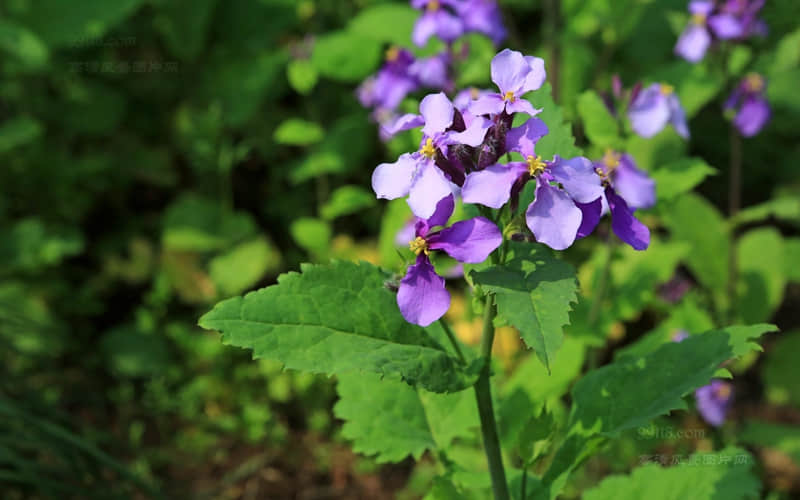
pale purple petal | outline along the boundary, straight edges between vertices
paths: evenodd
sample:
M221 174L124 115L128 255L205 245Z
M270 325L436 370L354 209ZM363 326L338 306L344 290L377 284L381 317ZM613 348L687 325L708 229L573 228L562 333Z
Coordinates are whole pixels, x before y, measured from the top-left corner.
M449 140L453 143L463 144L474 147L479 146L483 141L488 130L491 126L492 122L482 117L473 117L469 122L465 131L456 133L449 133ZM469 120L464 115L465 123Z
M691 14L697 14L707 16L713 11L714 7L714 2L711 0L692 0L689 4L688 9Z
M502 235L496 224L483 217L476 217L464 221L460 221L434 234L429 237L429 248L443 251L460 262L467 263L481 263L502 243Z
M526 77L525 83L521 92L522 94L539 89L544 83L546 79L546 74L544 60L541 58L530 56L524 56L525 59L529 65L530 71Z
M602 197L590 203L584 204L576 203L576 206L582 211L582 220L577 232L577 238L579 239L588 236L595 228L598 224L602 215L603 206L602 205Z
M656 191L655 182L648 176L646 172L637 167L632 157L627 154L622 154L619 164L613 173L613 185L615 190L626 202L631 209L645 209L654 206L656 201Z
M445 280L435 273L434 268L425 254L421 253L417 258L416 263L408 268L406 275L401 281L397 296L397 303L402 315L408 322L422 326L427 326L442 317L450 307L450 295L445 288Z
M440 8L433 13L436 24L436 35L446 43L453 42L464 33L464 26L461 19L445 10Z
M562 185L571 198L580 203L590 203L600 198L603 194L604 189L602 185L599 177L594 170L593 163L589 160L583 157L577 157L569 159L563 159L557 158L553 163L548 170L553 175L554 179Z
M517 96L521 96L530 67L524 56L520 52L505 49L493 57L491 64L491 75L492 81L499 87L501 96L510 91Z
M427 226L430 228L437 226L444 226L448 221L454 210L454 196L450 195L442 199L438 202L434 213L426 222Z
M509 199L512 186L517 179L527 171L527 164L520 162L512 162L507 165L498 164L490 166L485 169L468 174L461 191L462 200L466 203L475 203L497 209L501 208Z
M382 127L383 131L390 136L392 136L402 131L408 130L419 127L425 124L425 120L421 115L411 114L404 114L389 124Z
M639 135L645 138L649 138L655 135L665 127L670 118L670 109L665 96L661 93L660 84L653 84L641 91L632 103L628 112L633 130Z
M420 47L424 47L431 36L435 34L437 27L437 21L436 17L428 13L424 13L417 21L414 27L412 35L412 40L414 44Z
M406 223L405 223L401 229L396 233L394 241L396 246L406 246L411 241L415 239L416 235L416 220L417 219L413 218Z
M506 111L509 113L524 113L530 116L534 116L538 114L543 110L537 109L532 106L530 102L524 99L516 99L506 103Z
M551 186L545 181L537 180L537 185L534 202L529 206L526 212L526 221L528 226L533 233L537 241L545 244L556 250L563 250L567 248L574 242L582 220L582 212L567 194L555 187Z
M612 188L606 188L606 198L611 212L612 222L612 228L615 234L623 241L627 243L636 250L644 250L649 246L650 238L650 234L649 230L646 226L633 216L632 212L623 199L616 194Z
M685 139L689 137L689 131L685 113L683 108L677 95L671 94L666 98L670 111L670 118L669 120L676 132Z
M745 99L740 109L735 118L734 123L743 137L751 137L759 133L769 120L771 114L769 105L767 101L760 97L750 97Z
M676 43L675 52L689 62L696 63L703 59L711 43L711 37L707 29L704 25L699 25L694 23L690 23L683 32Z
M724 423L732 398L732 392L731 385L727 382L719 380L712 380L711 383L696 390L695 393L697 408L703 419L711 425L716 427L720 426Z
M408 194L414 177L414 173L417 167L417 161L413 158L411 154L407 153L400 156L396 162L392 163L384 163L378 166L374 171L372 177L372 187L378 198L391 199L402 197Z
M418 166L418 170L409 189L409 196L407 201L413 213L418 217L425 219L430 218L435 212L438 202L443 198L452 194L450 183L444 176L438 167L431 161L421 161Z
M550 131L544 122L537 118L531 118L518 127L510 129L506 136L506 150L517 152L525 156L533 156L535 153L535 143Z
M408 67L408 74L413 77L423 86L435 89L442 89L447 88L450 84L450 78L448 74L448 68L450 61L449 55L446 52L430 57L418 59Z
M431 94L422 99L420 106L420 110L425 122L422 132L428 137L432 137L437 133L444 132L452 123L455 110L452 103L443 92L435 94Z
M707 20L708 24L718 38L724 40L738 38L744 35L743 25L736 15L723 13L712 16Z
M505 108L505 102L499 94L492 93L490 94L486 94L469 104L468 111L474 115L492 115L501 113Z

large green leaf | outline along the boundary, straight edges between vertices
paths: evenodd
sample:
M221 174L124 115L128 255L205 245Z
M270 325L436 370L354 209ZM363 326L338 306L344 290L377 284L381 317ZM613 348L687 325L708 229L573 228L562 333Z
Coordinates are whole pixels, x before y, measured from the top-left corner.
M328 34L317 39L314 46L311 61L320 74L326 77L345 82L357 82L369 75L379 65L381 58L381 51L380 42L360 34L347 31L339 31Z
M700 158L683 158L683 159L672 162L654 169L651 174L656 183L656 189L658 200L668 200L691 190L702 182L708 175L715 175L717 171Z
M548 161L556 154L564 158L569 158L581 155L581 150L576 146L571 125L565 121L563 110L553 101L550 84L546 83L542 88L525 96L535 108L543 110L536 116L547 124L549 133L538 141L536 145L536 153Z
M743 224L761 221L773 217L776 219L800 226L800 199L793 196L780 196L760 204L749 207L739 212L733 218L734 224Z
M471 273L472 280L494 294L499 316L517 329L528 346L534 349L539 358L549 370L555 354L563 340L563 326L569 323L569 314L572 302L576 302L577 283L574 270L569 264L556 258L542 245L511 242L506 264Z
M475 380L472 372L448 355L447 351L421 328L406 322L399 312L394 295L386 286L388 276L379 269L367 263L335 262L329 265L301 265L302 273L291 273L280 276L276 285L221 302L199 320L202 327L220 331L226 344L252 349L255 358L273 359L284 363L287 368L327 374L367 371L402 379L411 384L417 384L434 392L453 392L469 386Z
M735 448L727 448L718 452L699 452L689 456L675 455L671 456L663 455L670 465L677 458L680 462L672 467L662 467L654 463L637 468L628 476L611 476L605 479L596 487L585 491L582 498L586 500L637 500L645 498L649 500L681 500L690 498L694 500L739 500L759 498L760 482L753 468L755 460L746 450Z
M401 46L408 45L415 22L419 16L419 12L409 6L395 3L389 3L372 6L358 13L350 22L348 26L349 31L380 42L386 42L396 44Z
M759 228L745 234L739 239L737 247L738 285L735 309L743 322L754 322L767 320L782 302L787 279L784 268L784 246L781 234L775 228Z
M239 244L226 253L213 258L209 264L209 273L212 280L224 296L228 296L242 292L256 284L264 275L268 271L276 272L280 265L281 256L277 249L262 235L252 240Z
M336 189L331 195L331 197L320 209L321 215L326 219L334 219L338 217L351 214L370 207L374 205L376 199L373 193L360 186L354 185L346 185Z
M437 394L415 388L396 380L382 379L376 374L352 373L338 376L337 390L340 399L334 408L334 415L345 420L342 430L343 437L354 441L353 449L357 452L376 456L377 462L398 462L410 455L418 460L425 450L446 449L455 438L471 436L471 429L478 426L477 409L473 392L468 390L450 394Z
M593 91L587 91L579 96L577 104L578 112L583 123L586 135L595 146L605 147L618 149L620 146L620 141L617 121L612 115L599 95Z

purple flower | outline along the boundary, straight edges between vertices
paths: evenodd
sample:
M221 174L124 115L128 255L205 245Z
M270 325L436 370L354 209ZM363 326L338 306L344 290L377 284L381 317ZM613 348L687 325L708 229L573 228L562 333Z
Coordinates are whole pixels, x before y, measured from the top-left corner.
M418 46L424 47L431 36L435 35L447 43L451 43L464 33L465 28L462 19L457 15L458 0L411 0L412 7L419 9L424 9L424 13L416 22L412 35L413 42Z
M506 38L507 33L502 21L502 17L500 9L495 0L466 0L458 5L457 9L464 23L465 31L479 32L489 37L495 45L499 44Z
M742 136L751 137L759 133L768 122L771 115L770 105L764 96L766 81L760 74L750 73L739 84L725 103L724 110L738 110L734 119L734 124Z
M390 48L386 54L386 63L374 76L367 79L357 90L357 95L362 105L366 107L370 107L379 109L394 110L407 95L420 87L420 83L410 69L414 67L415 61L413 55L407 49Z
M655 204L655 184L643 171L637 168L632 158L626 154L621 154L608 150L601 161L594 163L595 171L600 177L605 188L604 192L603 209L607 206L612 218L612 229L617 236L636 250L644 250L649 246L650 238L649 229L633 216L633 212L638 208L649 208ZM580 206L584 213L584 217L589 217L583 229L590 232L593 226L589 226L590 221L595 223L599 222L599 215L596 220L590 215L596 213L596 208Z
M466 112L472 103L472 102L477 100L486 95L494 93L492 91L484 89L479 89L475 87L471 87L462 90L457 93L453 99L453 104L462 114Z
M383 163L376 168L372 177L372 186L378 198L393 199L408 195L408 203L415 215L422 218L431 217L439 201L452 193L451 182L457 174L463 178L463 172L455 171L448 172L449 178L437 164L446 161L445 157L448 145L458 143L476 146L482 142L489 125L487 120L477 119L465 130L456 133L452 128L456 111L449 99L442 93L427 95L420 103L420 115L405 115L398 118L389 132L393 133L422 126L423 138L418 152L402 154L395 163Z
M532 118L519 127L508 132L506 139L506 149L522 154L525 161L494 165L467 175L462 190L462 199L468 203L477 203L494 208L500 208L515 194L519 193L526 182L536 179L535 199L526 210L526 223L538 241L558 250L562 250L570 246L579 235L585 216L599 218L601 207L599 200L604 191L599 179L595 174L591 162L584 158L562 159L556 156L552 162L545 161L534 152L535 142L549 131L541 120ZM586 204L585 212L579 208L579 204Z
M678 303L681 299L692 287L692 282L686 278L680 273L678 273L667 282L660 286L658 292L661 299L669 303L674 304Z
M450 296L445 287L445 280L436 273L429 259L430 252L436 250L443 251L458 261L464 263L481 263L502 243L502 236L497 226L486 218L479 217L457 222L450 226L437 231L430 231L437 226L444 226L454 211L454 196L448 196L437 203L434 213L428 219L417 219L415 226L415 238L409 242L410 249L417 254L416 263L408 267L406 275L401 281L397 296L398 306L406 321L423 326L427 326L441 317L448 310L450 303Z
M657 134L670 122L678 134L685 138L689 138L689 132L684 111L672 86L665 84L654 83L636 94L631 103L628 112L633 130L642 137L649 138Z
M675 47L675 53L679 55L688 61L695 63L701 61L710 46L715 40L731 40L742 39L755 34L762 34L767 30L764 23L756 17L758 12L764 4L764 0L731 0L714 2L714 0L694 0L689 3L689 10L691 17L689 24L679 38Z
M475 115L490 115L499 114L504 112L508 114L519 112L534 116L542 110L537 110L526 100L522 99L523 95L530 91L539 89L544 83L546 76L544 61L540 58L525 56L520 52L504 49L495 56L491 63L491 79L497 86L500 92L482 96L470 105L470 112Z
M698 388L695 392L695 397L698 411L706 422L715 427L721 426L724 422L728 411L732 403L733 389L731 383L724 381L715 379L708 385Z
M421 86L434 89L449 90L454 86L449 74L450 56L446 51L430 57L418 59L409 66L408 70L408 74L415 79Z

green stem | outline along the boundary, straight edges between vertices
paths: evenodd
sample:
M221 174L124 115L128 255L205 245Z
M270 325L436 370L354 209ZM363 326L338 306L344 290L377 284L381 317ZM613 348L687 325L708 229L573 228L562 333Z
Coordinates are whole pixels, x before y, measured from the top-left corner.
M522 470L521 488L520 499L525 500L526 496L527 471L527 469L528 465L526 461Z
M728 263L728 285L727 289L728 297L728 302L727 306L728 314L728 321L731 322L733 314L732 311L735 306L736 292L737 268L735 230L732 223L734 218L740 209L741 201L741 180L742 158L742 147L741 138L734 124L730 124L730 174L728 198L729 198L729 219L731 223L730 243Z
M459 359L464 363L466 363L466 360L462 352L459 344L455 336L450 327L444 319L440 317L439 323L445 332L449 340L454 348Z
M609 226L609 232L607 236L606 245L607 255L603 267L601 276L597 286L590 311L588 320L590 327L594 325L598 317L609 279L613 253L613 238L611 229Z
M509 500L510 497L505 474L491 395L490 379L492 347L495 333L493 324L493 320L496 314L496 306L491 296L487 296L485 307L481 351L484 362L479 378L474 386L480 418L482 436L491 478L494 500Z

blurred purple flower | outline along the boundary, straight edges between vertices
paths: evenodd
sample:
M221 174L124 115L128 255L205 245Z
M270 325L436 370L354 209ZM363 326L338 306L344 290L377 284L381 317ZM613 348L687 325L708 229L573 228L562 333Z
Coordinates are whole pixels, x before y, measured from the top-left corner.
M425 11L416 22L412 35L413 42L418 46L422 47L426 45L429 38L435 35L448 44L453 42L464 33L465 29L464 23L458 14L459 0L411 0L411 6Z
M501 11L496 0L466 0L458 4L458 11L464 23L465 31L478 32L483 34L489 37L495 45L499 45L506 37L507 33L503 24Z
M676 274L673 278L659 287L659 296L665 301L672 304L679 302L682 297L691 289L692 285L691 281L680 274Z
M737 110L734 120L734 124L742 136L751 137L759 133L770 119L771 113L770 106L764 95L766 87L766 81L761 75L754 73L749 73L735 89L727 100L724 106L724 110Z
M657 134L670 122L678 134L685 138L689 138L689 132L684 111L672 86L665 84L654 83L639 92L633 97L628 112L633 130L642 137L649 138Z
M440 90L449 90L454 86L449 74L450 56L446 51L430 57L417 59L408 68L408 74L416 80L420 86Z
M421 87L417 77L411 71L415 63L414 56L407 49L390 48L386 54L386 64L373 76L364 81L357 90L357 97L363 106L378 109L394 110L408 94Z
M691 15L691 20L677 41L674 52L692 63L699 62L715 40L740 40L756 34L763 34L767 31L764 22L757 18L758 12L763 6L765 0L691 0L688 9Z
M551 163L534 154L535 143L549 131L541 119L531 118L521 126L508 132L506 139L508 150L522 154L525 161L493 165L468 175L462 188L462 199L468 203L477 203L494 208L500 208L531 179L536 181L535 199L526 210L526 223L538 241L558 250L562 250L570 246L578 235L584 220L584 213L577 205L582 204L593 207L597 214L590 213L589 217L599 218L600 205L599 200L604 191L599 179L595 174L590 161L581 157L562 159L556 156Z
M457 222L450 226L437 231L430 231L437 226L444 226L454 211L454 199L452 195L439 201L433 214L427 219L417 219L415 226L415 238L409 242L410 249L417 254L416 263L408 267L406 275L401 281L397 296L398 306L406 321L423 326L427 326L445 314L450 304L450 296L445 287L445 280L436 273L429 259L430 252L436 250L443 251L458 261L464 263L481 263L502 243L502 236L497 226L486 218L479 217Z
M469 111L475 115L493 115L505 112L509 114L519 112L534 116L542 110L537 110L526 100L521 97L528 92L539 89L543 84L546 78L544 62L541 58L526 56L519 52L505 49L493 57L491 64L491 76L492 80L501 92L484 95L470 105Z
M731 405L733 396L733 386L728 382L715 379L708 385L698 388L695 392L695 397L698 411L704 420L709 424L715 427L721 426L724 422Z
M649 229L633 216L635 209L652 207L655 203L655 182L636 166L632 157L627 154L622 154L608 150L600 161L594 163L594 170L601 179L605 187L602 212L609 211L612 219L612 229L617 236L636 250L644 250L649 246L650 238ZM594 207L579 206L584 212L585 218L589 214L583 230L590 232L594 227L589 225L590 221L595 223L599 222L599 215L596 220L590 216L597 212Z

